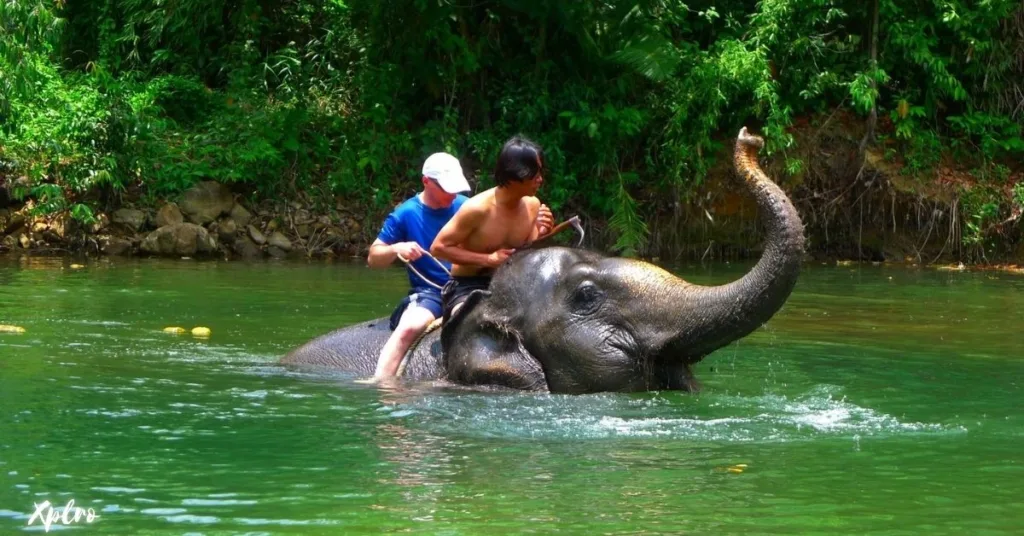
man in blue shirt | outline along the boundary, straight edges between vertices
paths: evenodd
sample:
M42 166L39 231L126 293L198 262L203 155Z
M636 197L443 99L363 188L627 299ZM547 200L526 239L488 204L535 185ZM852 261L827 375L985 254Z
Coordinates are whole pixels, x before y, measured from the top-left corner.
M371 269L388 267L397 257L406 262L411 290L392 313L390 326L393 332L380 354L374 377L375 380L395 375L402 358L410 346L434 319L441 317L442 309L440 290L447 282L452 264L432 258L428 252L437 234L455 214L467 198L460 193L470 190L458 159L448 153L435 153L425 160L422 172L423 191L399 205L387 218L377 238L370 248L367 260Z

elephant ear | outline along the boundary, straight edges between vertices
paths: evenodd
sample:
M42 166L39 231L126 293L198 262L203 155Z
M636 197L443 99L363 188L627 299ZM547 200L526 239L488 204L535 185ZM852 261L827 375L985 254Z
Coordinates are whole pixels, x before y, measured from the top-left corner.
M441 343L448 380L458 383L472 385L498 385L518 389L534 391L547 391L548 387L541 365L525 348L518 333L499 315L494 314L487 302L491 297L490 291L474 290L456 312L445 319L441 332Z

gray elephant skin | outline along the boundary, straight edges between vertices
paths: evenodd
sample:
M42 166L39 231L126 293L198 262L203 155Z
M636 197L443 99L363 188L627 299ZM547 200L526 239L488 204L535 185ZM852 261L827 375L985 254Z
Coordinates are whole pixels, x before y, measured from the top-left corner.
M443 328L426 335L409 353L403 378L414 381L439 380L474 386L502 387L552 393L588 393L610 391L699 390L691 368L704 357L759 328L782 307L797 282L804 250L803 226L798 213L784 192L765 175L756 159L764 141L743 129L736 140L734 161L737 169L756 199L766 231L764 252L758 263L739 280L720 286L696 286L650 263L566 247L530 247L513 255L494 275L489 291L475 291ZM327 367L362 377L372 376L379 352L389 335L387 319L378 319L330 332L286 354L281 363L299 366Z

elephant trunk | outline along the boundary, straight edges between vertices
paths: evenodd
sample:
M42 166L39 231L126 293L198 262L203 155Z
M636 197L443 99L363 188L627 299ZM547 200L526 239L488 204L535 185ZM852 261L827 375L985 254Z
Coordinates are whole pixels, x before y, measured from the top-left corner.
M756 198L766 230L766 240L762 256L756 266L742 278L727 285L708 287L692 285L681 281L665 294L678 305L683 304L682 318L677 318L674 333L661 341L657 353L663 356L683 357L688 364L695 362L712 352L752 332L773 316L782 306L790 294L797 280L804 252L803 224L795 208L785 193L765 175L757 160L757 154L763 143L762 138L749 134L743 127L736 141L734 157L736 168Z

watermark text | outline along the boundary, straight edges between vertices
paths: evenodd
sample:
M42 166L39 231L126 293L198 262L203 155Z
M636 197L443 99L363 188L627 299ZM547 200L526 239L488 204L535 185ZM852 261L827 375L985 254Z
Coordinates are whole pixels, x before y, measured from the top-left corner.
M101 516L95 513L93 508L84 509L80 507L75 506L75 501L71 498L62 510L54 507L48 500L41 503L34 503L35 511L28 521L28 526L31 526L38 521L44 527L44 531L48 533L51 527L55 522L65 525L69 525L81 522L92 523Z

